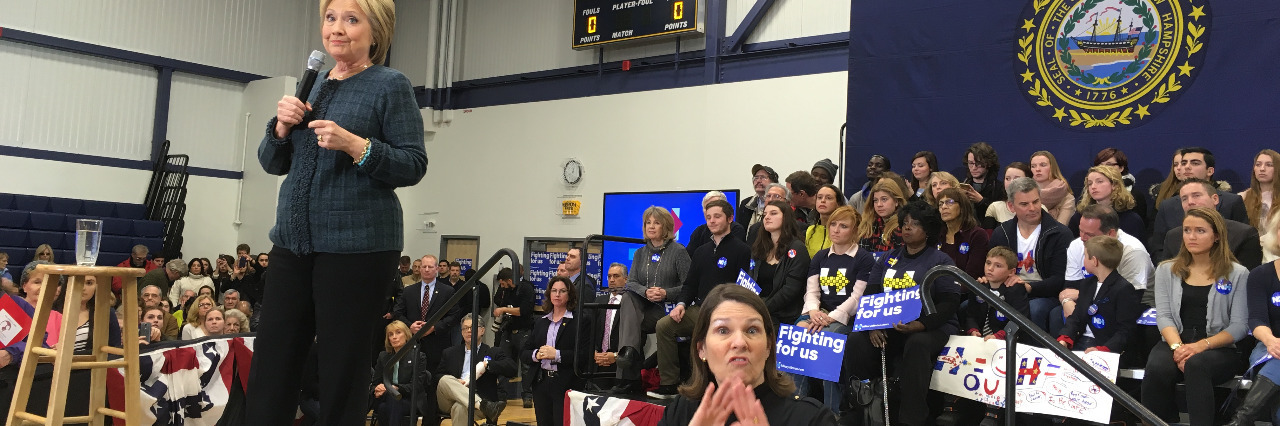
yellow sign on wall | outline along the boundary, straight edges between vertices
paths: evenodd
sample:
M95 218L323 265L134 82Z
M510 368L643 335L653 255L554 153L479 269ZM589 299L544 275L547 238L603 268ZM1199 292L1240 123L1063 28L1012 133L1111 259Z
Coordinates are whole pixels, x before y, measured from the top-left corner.
M578 216L580 211L581 205L581 200L565 200L561 202L562 206L562 214L565 216Z

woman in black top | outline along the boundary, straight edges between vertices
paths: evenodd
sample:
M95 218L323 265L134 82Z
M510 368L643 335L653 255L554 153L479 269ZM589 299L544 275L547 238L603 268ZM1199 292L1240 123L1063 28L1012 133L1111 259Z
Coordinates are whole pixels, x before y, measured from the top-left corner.
M994 148L984 142L978 142L971 145L966 149L963 160L968 172L963 180L964 185L960 188L971 203L974 217L980 217L985 214L986 210L993 202L1004 201L1007 197L1003 182L998 177L1000 166L998 156Z
M589 348L589 345L579 345L574 342L577 326L573 310L578 304L578 294L576 288L567 277L557 276L548 283L543 308L548 313L536 320L532 331L525 342L520 358L537 370L533 386L535 416L538 425L563 425L565 391L580 388L580 382L575 375L574 366L578 348Z
M667 406L657 426L716 426L739 423L750 426L781 425L836 425L836 419L830 410L824 409L818 401L805 397L793 397L794 385L791 379L776 369L776 346L778 325L769 319L771 315L763 299L741 286L723 285L714 288L708 295L697 319L691 343L692 376L680 389L680 396Z
M427 366L425 355L419 351L400 359L392 377L392 384L401 395L393 398L387 391L381 374L374 374L371 389L378 424L395 425L404 424L410 402L416 402L415 412L425 416L434 415L436 406L434 389L415 395L413 390L426 390L431 382L431 367ZM407 325L397 319L385 327L384 351L378 355L375 371L381 373L393 355L405 346L412 333ZM417 375L414 374L414 362L418 363Z
M764 300L775 323L793 324L800 314L806 285L806 278L810 262L810 258L804 244L795 233L793 210L783 202L774 201L765 206L760 233L753 243L751 251L752 265L751 275L761 290L759 294Z
M951 336L960 330L956 315L961 301L960 288L951 279L943 277L935 282L930 295L936 306L935 313L922 316L915 320L896 324L891 329L856 332L849 335L848 346L852 357L857 361L849 371L859 379L869 379L880 376L879 363L874 361L880 357L880 350L884 350L891 369L897 369L901 398L900 409L896 416L891 416L895 424L910 425L924 425L931 414L931 408L940 409L940 400L930 406L928 399L931 374L939 352ZM937 209L923 202L911 202L900 212L903 245L878 260L870 275L866 295L902 291L916 287L929 269L941 265L955 265L950 257L936 249L937 239L944 226Z
M1280 411L1275 410L1277 399L1280 395L1280 386L1276 386L1280 379L1280 339L1277 335L1280 331L1280 261L1272 261L1253 269L1249 275L1247 290L1248 302L1248 326L1258 342L1248 359L1252 367L1269 354L1273 359L1266 361L1257 367L1257 376L1252 387L1237 411L1230 426L1253 425L1256 417L1265 411L1270 415L1273 425L1280 420ZM1276 252L1278 239L1271 242L1271 250ZM1280 234L1280 226L1270 231Z

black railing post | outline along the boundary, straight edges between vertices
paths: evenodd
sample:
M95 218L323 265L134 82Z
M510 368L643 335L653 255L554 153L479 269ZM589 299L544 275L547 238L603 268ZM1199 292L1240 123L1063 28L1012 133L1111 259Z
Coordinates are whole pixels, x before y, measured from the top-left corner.
M1108 394L1117 402L1150 425L1167 426L1167 423L1162 420L1110 380L1102 375L1073 353L1067 350L1004 300L987 285L979 283L962 270L952 265L939 265L930 269L921 281L922 316L938 312L931 296L931 290L936 280L944 275L949 275L962 287L967 289L985 300L1008 318L1008 323L1017 326L1035 343L1057 356ZM1006 353L1006 358L1017 358L1017 353ZM1006 405L1011 407L1014 402L1011 398ZM1014 382L1007 382L1006 386L1015 386ZM1009 369L1005 375L1013 373L1013 369ZM1016 336L1007 335L1006 340Z
M1005 327L1006 361L1006 369L1005 380L1006 386L1005 417L1007 426L1015 426L1016 410L1015 411L1016 395L1016 391L1015 382L1017 370L1017 334L1020 330L1019 324L1012 322L1008 322Z

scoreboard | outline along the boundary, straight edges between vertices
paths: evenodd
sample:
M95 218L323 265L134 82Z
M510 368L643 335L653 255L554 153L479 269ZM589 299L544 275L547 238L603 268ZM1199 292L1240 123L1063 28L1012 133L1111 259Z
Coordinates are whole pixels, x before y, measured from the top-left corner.
M593 48L611 43L704 31L701 13L700 0L575 0L572 48L577 49Z

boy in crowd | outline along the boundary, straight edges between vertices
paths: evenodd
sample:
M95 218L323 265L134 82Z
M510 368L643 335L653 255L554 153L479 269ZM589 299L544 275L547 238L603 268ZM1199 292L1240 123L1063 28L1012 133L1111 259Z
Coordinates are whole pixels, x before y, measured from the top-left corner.
M990 285L992 290L1021 314L1029 317L1029 306L1025 287L1020 285L1009 286L1003 285L1014 273L1017 260L1016 254L1008 247L998 246L990 249L985 260L984 276L977 281ZM994 305L987 303L981 298L976 296L967 306L964 325L969 335L986 339L1004 339L1006 334L1004 328L1008 320L1007 316L997 310Z
M1098 350L1118 353L1124 350L1130 337L1134 335L1137 320L1142 312L1139 302L1137 290L1115 270L1119 266L1123 253L1123 246L1117 239L1104 235L1091 238L1085 245L1084 269L1094 276L1085 279L1081 285L1079 299L1065 303L1075 304L1078 308L1068 317L1057 341L1065 347L1083 349L1086 353Z

